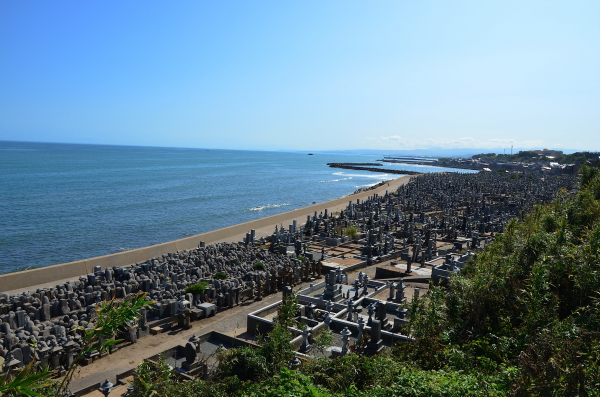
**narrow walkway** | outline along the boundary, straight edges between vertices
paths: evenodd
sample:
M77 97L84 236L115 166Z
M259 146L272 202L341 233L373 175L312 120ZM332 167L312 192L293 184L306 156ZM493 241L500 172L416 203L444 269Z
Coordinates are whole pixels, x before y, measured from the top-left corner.
M82 367L76 372L70 388L73 392L93 385L98 385L106 379L116 383L116 375L138 366L144 359L160 353L178 345L184 345L193 334L201 335L212 331L216 331L235 336L243 334L246 330L246 323L247 315L252 312L281 300L281 292L269 295L260 301L248 301L239 306L218 313L212 317L191 323L193 328L186 330L177 330L156 335L149 335L139 339L137 343L123 348L110 355L98 360L88 366ZM371 279L375 279L376 267L389 265L389 261L351 272L349 276L349 283L353 282L359 270L367 274ZM297 290L308 287L310 283L306 282L298 285L293 289ZM406 290L407 298L412 298L412 288ZM405 284L410 287L413 283L407 282Z
M245 302L241 305L218 313L212 317L192 322L192 328L186 330L178 329L156 335L148 335L139 339L137 343L124 347L112 354L98 360L87 366L80 368L75 375L70 388L73 392L92 385L99 384L107 378L115 383L117 374L138 366L144 359L160 353L177 345L184 345L193 334L201 335L208 332L215 331L229 334L233 336L240 335L246 331L246 319L248 314L261 308L281 300L281 292L267 296L260 301L251 301ZM309 282L298 285L295 289L309 287Z

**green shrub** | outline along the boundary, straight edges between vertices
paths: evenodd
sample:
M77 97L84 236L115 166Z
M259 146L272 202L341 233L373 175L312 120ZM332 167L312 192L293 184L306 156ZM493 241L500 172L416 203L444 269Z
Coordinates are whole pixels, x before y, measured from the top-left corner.
M262 339L259 335L260 344L257 348L245 347L234 349L230 349L219 354L219 365L217 369L215 382L219 383L229 379L235 378L241 381L261 382L280 373L281 369L287 367L288 363L295 355L294 347L290 342L294 336L290 330L291 327L297 326L295 315L298 309L298 298L295 293L291 293L283 300L278 309L274 328Z
M209 283L207 282L201 282L189 286L185 288L185 293L190 293L194 295L200 295L204 294Z
M266 267L265 266L262 262L257 262L252 265L253 269L258 270L265 270Z
M267 379L269 375L269 366L266 358L259 349L247 346L238 348L225 350L220 352L218 356L219 360L216 377L218 379L223 379L235 376L242 381L259 381Z
M355 239L357 236L358 235L358 231L357 227L353 226L351 226L346 228L345 227L343 234L347 236L352 239Z
M254 348L231 349L221 354L216 376L213 380L187 382L172 389L160 389L171 396L299 396L372 397L417 396L548 396L599 395L600 373L600 207L600 170L583 167L581 174L580 192L574 193L562 191L553 202L535 207L531 213L507 224L504 232L468 262L459 274L451 276L447 287L431 287L428 293L408 304L410 322L407 331L416 341L398 345L376 356L368 357L352 353L339 358L306 358L296 371L285 369L295 353L289 342L294 337L289 327L296 327L297 297L292 293L279 308L274 329ZM331 334L315 335L314 351L324 349L330 342Z
M228 278L228 275L226 273L222 272L217 272L213 275L213 279L220 280L224 280Z
M314 385L309 377L303 375L297 371L281 368L279 373L266 382L253 385L243 394L248 397L279 397L283 396L294 397L328 397L332 395L324 388Z

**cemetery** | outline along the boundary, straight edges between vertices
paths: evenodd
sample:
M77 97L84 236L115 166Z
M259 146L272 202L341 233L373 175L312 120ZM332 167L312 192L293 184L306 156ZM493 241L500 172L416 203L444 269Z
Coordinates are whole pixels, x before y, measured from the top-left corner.
M79 350L84 331L94 327L98 303L143 292L153 305L140 313L139 321L120 332L122 342L111 347L111 352L128 348L140 339L175 329L189 329L224 311L278 294L284 297L303 283L309 287L297 291L299 307L296 320L303 326L294 330L293 343L300 359L312 355L311 342L314 334L327 330L334 333L334 344L325 352L328 357L344 355L350 351L371 355L396 343L410 343L412 337L404 333L407 317L406 281L422 282L424 292L429 282L444 283L451 273L460 271L473 254L487 245L514 219L528 212L537 204L552 200L560 189L575 190L575 176L548 176L480 173L476 174L429 174L416 176L396 191L370 197L362 201L350 201L344 210L334 213L326 211L308 216L304 224L274 225L272 236L257 238L254 230L250 230L242 241L205 245L201 243L198 248L170 253L128 266L96 267L93 273L55 286L11 295L0 293L0 373L17 370L30 363L51 368L58 376L68 368ZM165 353L171 366L187 376L207 373L215 349L255 344L258 335L265 335L272 329L280 302L259 308L247 315L245 335L236 337L215 334L201 335L181 346L174 346ZM378 265L376 279L371 279L359 269ZM92 353L79 364L90 364L107 354ZM411 288L411 298L419 295L420 287Z

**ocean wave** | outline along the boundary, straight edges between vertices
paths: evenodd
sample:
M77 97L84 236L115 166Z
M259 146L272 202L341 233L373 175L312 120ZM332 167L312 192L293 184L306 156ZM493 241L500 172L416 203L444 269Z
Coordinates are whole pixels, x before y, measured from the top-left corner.
M378 182L376 183L374 183L362 185L354 186L356 188L360 188L371 187L376 185L380 183Z
M19 272L29 270L40 268L43 267L40 265L24 265L26 266L22 266L16 267L12 269L8 269L0 271L0 274L7 274L15 272Z
M319 181L319 183L323 183L338 182L340 181L352 179L352 177L345 177L347 178L342 178L331 180L323 181Z
M347 174L348 176L353 177L369 178L380 179L382 180L390 176L386 173L384 174L367 175L365 174Z
M266 209L279 208L279 207L293 205L290 203L283 203L279 204L270 204L262 206L259 206L247 209L247 211L261 211Z
M337 172L333 173L333 175L343 175L346 173L344 172Z

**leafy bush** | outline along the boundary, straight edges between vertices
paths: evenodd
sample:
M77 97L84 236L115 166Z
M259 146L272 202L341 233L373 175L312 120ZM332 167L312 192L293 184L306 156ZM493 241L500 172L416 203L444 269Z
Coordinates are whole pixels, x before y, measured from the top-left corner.
M266 267L265 266L262 262L257 262L252 265L253 269L258 270L265 270Z
M572 196L565 192L560 193L555 201L536 208L520 221L512 221L496 241L470 261L459 274L451 278L449 287L440 298L440 290L435 288L411 310L411 331L418 341L402 348L398 356L423 368L460 370L498 376L509 368L514 368L507 379L514 393L524 395L590 395L600 380L600 311L597 292L600 288L600 205L596 196L596 184L600 184L600 175L597 170L582 167L581 190Z
M249 397L279 397L283 396L290 397L328 397L332 395L324 388L313 384L310 378L296 371L290 370L285 368L281 368L280 373L275 376L266 382L254 385L243 395Z
M350 227L345 228L343 234L347 236L352 239L354 239L357 237L358 233L358 228L354 226L350 226Z
M279 308L275 327L257 348L231 349L221 354L216 376L213 380L187 382L172 395L219 396L332 396L341 397L550 395L554 396L599 395L600 371L600 221L600 170L582 167L580 191L574 194L562 191L554 202L535 207L530 214L507 224L504 233L468 262L459 274L451 276L448 287L431 286L429 293L408 304L410 320L408 331L415 341L398 345L391 350L372 357L351 354L333 359L323 358L305 359L297 371L285 369L295 353L290 343L292 334L288 327L296 327L297 298L293 293ZM331 335L323 335L316 348L326 346Z
M201 282L189 286L185 288L185 293L190 293L194 295L201 295L205 294L206 290L206 286L207 287L209 283L207 282Z
M274 328L262 341L258 348L252 348L248 347L228 350L219 356L220 361L217 373L216 380L221 381L234 378L244 381L250 380L257 381L262 381L279 373L295 355L294 349L290 342L293 336L289 328L297 326L296 313L298 309L298 296L292 292L279 306Z
M173 385L172 375L172 369L166 361L165 357L161 355L158 361L154 364L146 360L145 360L134 370L133 385L135 392L135 397L148 397L155 394L162 395L167 395Z
M240 348L224 350L218 356L220 362L217 371L217 378L222 379L229 378L235 376L242 381L259 381L267 379L269 375L269 367L266 358L259 349L245 346Z
M495 379L489 379L473 374L467 374L459 372L437 371L422 371L409 368L404 368L394 379L389 386L377 385L361 392L351 387L344 396L369 397L435 397L458 396L502 396L506 394L505 387Z
M213 276L213 279L220 280L224 280L228 278L228 275L226 273L222 272L218 271L220 272L216 272Z

